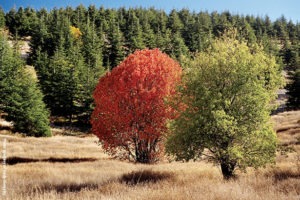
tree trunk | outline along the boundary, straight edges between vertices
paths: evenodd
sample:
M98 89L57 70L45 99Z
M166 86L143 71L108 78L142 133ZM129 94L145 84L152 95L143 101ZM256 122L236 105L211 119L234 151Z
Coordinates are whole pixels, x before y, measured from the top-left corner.
M136 162L141 163L148 164L152 162L151 157L151 152L148 148L147 143L148 142L143 140L138 142L137 142L135 150L136 150L135 155L136 153Z
M141 163L142 163L146 164L151 163L150 154L149 152L144 150L145 151L141 150L138 150L136 153L136 162Z
M224 159L221 163L221 167L222 173L224 179L227 180L231 179L235 177L234 173L235 165L236 167L236 162L226 160L225 162Z

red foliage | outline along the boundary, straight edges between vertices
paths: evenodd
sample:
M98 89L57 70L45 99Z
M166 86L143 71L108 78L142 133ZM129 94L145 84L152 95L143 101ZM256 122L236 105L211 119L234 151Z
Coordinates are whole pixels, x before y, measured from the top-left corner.
M130 55L117 67L100 79L94 93L95 108L91 120L93 133L98 136L105 150L114 155L125 152L121 157L125 156L139 162L149 163L157 160L158 146L162 136L166 129L167 120L175 117L176 111L165 103L165 99L175 95L176 91L176 85L180 82L181 74L181 68L179 64L168 56L157 49L151 50L146 49L138 51Z

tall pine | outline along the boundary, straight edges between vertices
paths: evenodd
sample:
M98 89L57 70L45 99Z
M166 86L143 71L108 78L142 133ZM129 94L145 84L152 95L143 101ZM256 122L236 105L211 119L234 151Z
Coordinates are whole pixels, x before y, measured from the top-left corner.
M31 136L51 136L49 124L49 114L43 101L43 96L37 84L37 80L34 75L34 71L26 69L24 64L16 50L15 53L9 46L5 36L1 33L0 38L1 43L0 50L0 111L7 113L7 120L13 121L15 131L21 132Z

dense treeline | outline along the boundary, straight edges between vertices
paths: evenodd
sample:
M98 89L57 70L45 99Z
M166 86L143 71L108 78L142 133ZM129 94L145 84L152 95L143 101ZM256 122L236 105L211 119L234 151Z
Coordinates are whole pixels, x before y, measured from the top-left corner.
M277 61L291 67L293 71L299 70L300 24L289 21L283 16L272 22L268 16L262 17L235 15L228 12L219 13L215 12L192 12L186 9L178 10L173 10L169 13L152 8L147 9L139 8L131 8L107 9L103 7L97 8L92 5L88 7L81 5L77 7L55 8L49 11L45 9L36 10L29 8L12 9L6 13L0 10L0 27L6 26L14 38L26 36L31 36L31 53L27 62L35 67L38 74L39 83L44 94L44 101L50 109L52 115L69 117L70 121L75 116L86 120L91 113L92 108L92 92L99 78L106 70L110 70L117 65L129 54L137 49L152 48L157 48L181 62L184 57L192 57L196 52L200 52L206 49L213 39L222 35L226 29L234 29L238 30L237 39L247 41L248 45L258 43L263 45L265 52L277 56ZM299 94L299 85L293 94ZM296 77L298 73L293 73ZM299 80L299 76L294 80Z

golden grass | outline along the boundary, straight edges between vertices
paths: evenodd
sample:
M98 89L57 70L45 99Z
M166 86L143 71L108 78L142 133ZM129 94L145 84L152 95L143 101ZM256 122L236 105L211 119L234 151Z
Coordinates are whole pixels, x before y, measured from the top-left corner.
M285 155L278 153L276 166L258 170L248 169L248 173L238 173L238 179L224 182L219 167L205 162L191 162L187 163L175 162L170 163L164 162L154 165L146 165L117 161L104 154L97 142L97 138L90 135L86 137L66 136L56 136L49 138L37 138L8 135L0 135L0 141L7 138L7 157L16 159L7 166L7 194L6 199L16 200L21 199L42 199L46 200L67 199L77 200L88 199L175 199L216 199L221 200L234 199L238 200L267 199L277 200L288 199L300 199L300 145L296 142L300 132L294 125L299 123L298 112L293 114L285 113L273 117L276 130L282 130L277 134L282 143L296 150ZM3 166L1 165L0 170L1 174ZM0 179L0 187L3 183ZM285 129L288 125L291 128Z

